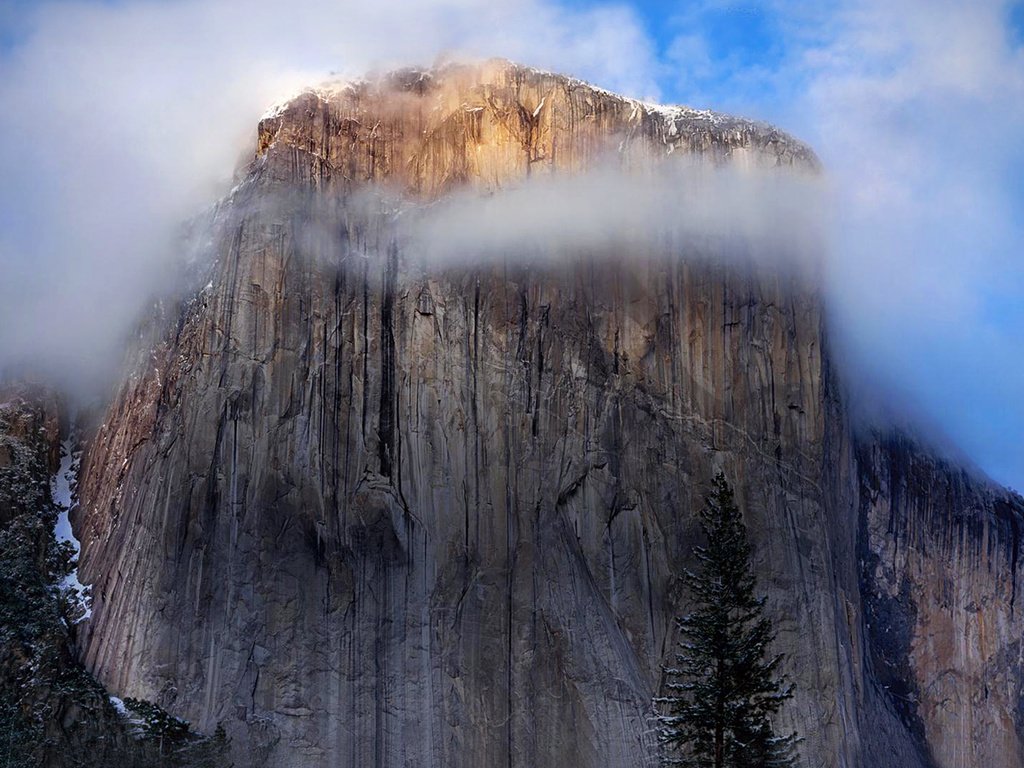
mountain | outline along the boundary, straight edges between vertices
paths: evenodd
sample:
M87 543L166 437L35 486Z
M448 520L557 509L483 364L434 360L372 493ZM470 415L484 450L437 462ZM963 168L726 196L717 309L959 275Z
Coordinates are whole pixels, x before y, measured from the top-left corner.
M406 248L401 217L467 191L487 197L536 176L578 174L609 162L630 175L686 160L713 167L820 172L810 149L769 126L697 110L646 105L565 77L500 62L393 73L308 91L269 113L259 124L255 156L211 222L212 265L188 300L164 308L131 349L129 371L87 442L73 522L82 547L79 577L93 587L92 615L78 631L82 662L113 694L155 702L206 733L223 724L241 766L593 766L656 765L651 705L674 642L673 618L687 607L680 577L698 531L695 514L719 469L733 482L749 528L756 569L796 693L781 722L800 731L803 764L834 766L1018 766L1024 759L1018 552L1024 501L897 432L855 429L832 352L822 299L813 276L751 260L720 259L703 243L641 241L606 259L571 249L556 259L497 258L458 264L424 260Z

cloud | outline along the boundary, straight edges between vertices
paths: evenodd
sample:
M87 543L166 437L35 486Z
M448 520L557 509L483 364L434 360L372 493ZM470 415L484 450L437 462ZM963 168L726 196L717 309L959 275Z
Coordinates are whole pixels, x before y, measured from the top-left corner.
M879 385L875 397L888 396L896 407L911 400L996 478L1024 488L1024 402L1024 321L1007 303L1024 295L1023 232L1019 215L1024 196L1009 183L1022 166L1020 138L1024 133L1024 55L1007 34L1006 6L998 2L863 2L841 14L834 38L804 54L810 84L802 107L841 194L829 292L837 330L852 365Z
M636 95L657 96L650 47L632 11L618 5L573 10L545 0L496 5L486 0L394 0L374 3L315 0L286 4L264 0L142 0L132 3L44 2L21 6L15 42L0 42L0 253L0 371L28 363L34 371L86 389L100 387L117 366L124 335L154 292L178 271L181 225L229 189L238 160L251 151L257 120L266 107L305 84L319 81L332 72L353 76L372 68L431 63L438 54L504 56L575 74Z
M1021 203L1024 199L1024 61L1019 6L998 0L839 0L825 5L804 0L699 0L668 22L675 35L659 55L633 10L620 4L583 7L542 0L505 4L476 0L361 2L310 0L283 5L265 0L143 0L113 3L45 1L21 4L15 21L0 14L0 151L0 371L22 361L83 389L98 388L117 366L125 333L151 295L180 271L181 225L230 188L235 167L251 148L256 121L267 105L332 71L346 76L408 63L432 63L438 54L506 57L585 78L628 95L654 98L666 90L676 100L769 118L813 143L826 164L835 196L836 224L827 278L833 330L850 378L874 410L917 411L941 426L996 478L1024 488L1024 331ZM530 197L562 194L555 188L514 193L500 205L522 206L542 230L544 211L530 206ZM626 206L605 212L610 222L634 210ZM652 226L640 215L622 227Z
M709 41L712 62L722 62L697 81L698 96L771 119L810 141L822 158L836 190L836 223L829 263L828 299L834 336L863 409L892 418L912 412L940 427L996 479L1024 488L1024 315L1019 308L1024 289L1024 261L1021 257L1024 162L1024 52L1014 14L1020 6L998 0L845 0L824 5L793 0L770 0L755 4L783 51L767 70L713 55L731 44L714 26L715 14L734 12L747 4L718 1L693 5L682 20L681 43L672 47L679 64L705 66L709 57L689 41L695 35Z
M469 192L455 194L426 208L411 208L399 217L410 255L428 265L476 264L482 261L502 261L512 254L517 261L546 265L575 258L594 260L682 255L689 259L733 259L743 263L793 271L815 282L820 276L827 213L821 178L815 174L769 168L712 165L678 158L646 171L625 171L612 161L576 176L536 175L516 186L485 195Z

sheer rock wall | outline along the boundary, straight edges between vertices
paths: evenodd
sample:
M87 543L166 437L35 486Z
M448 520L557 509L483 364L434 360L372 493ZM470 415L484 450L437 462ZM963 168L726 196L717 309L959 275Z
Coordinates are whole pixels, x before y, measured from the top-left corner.
M113 692L152 700L208 729L223 721L246 765L654 766L651 702L674 641L671 617L686 608L677 576L697 533L693 513L719 468L735 482L751 531L757 567L798 690L782 724L800 729L806 765L982 765L955 757L941 698L907 709L883 681L899 678L916 690L935 690L925 644L928 630L963 650L942 658L969 669L964 696L977 697L986 664L999 665L1007 691L1017 692L1019 676L1009 662L1021 625L1001 592L990 596L987 610L1000 628L983 652L961 625L920 624L942 605L933 576L987 567L972 595L1017 574L1016 558L967 559L954 571L922 538L903 548L890 571L865 564L887 546L878 522L897 499L871 459L874 443L855 444L828 358L821 304L812 280L751 265L716 266L687 244L597 262L581 253L548 264L497 263L429 269L407 257L384 216L368 209L359 191L380 184L425 204L458 187L490 192L535 173L575 173L611 159L638 173L671 153L720 163L817 168L807 148L769 127L699 111L648 107L561 77L496 62L426 73L407 72L303 94L260 122L256 157L215 223L216 259L209 284L170 316L135 362L91 444L80 479L83 580L94 585L94 611L83 640L85 662ZM913 595L918 623L907 619L907 646L880 653L871 623L877 590ZM1018 748L1003 694L972 705L974 729L999 749ZM941 534L946 517L998 515L966 493L931 505L932 524ZM1021 518L1020 501L1008 498L1005 516L1001 537Z
M949 461L930 455L904 436L889 434L862 443L858 451L860 472L862 579L874 673L911 729L925 739L938 766L957 768L985 765L1012 766L1024 763L1021 738L1024 733L1024 668L1021 645L1024 636L1018 603L1021 584L1019 557L1023 505L1020 497L997 487Z

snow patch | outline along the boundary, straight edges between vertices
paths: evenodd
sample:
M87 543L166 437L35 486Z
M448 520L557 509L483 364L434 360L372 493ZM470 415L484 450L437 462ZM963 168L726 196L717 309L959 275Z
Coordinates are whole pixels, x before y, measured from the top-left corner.
M122 699L113 695L109 695L108 698L111 704L122 717L129 717L129 710Z
M68 542L74 550L76 561L74 569L58 584L61 591L66 592L77 607L75 623L79 623L90 618L92 614L91 599L91 586L82 584L79 579L77 561L81 548L79 540L75 537L69 518L69 512L77 503L77 488L81 451L75 449L74 435L61 443L61 463L57 473L51 482L51 497L60 509L54 530L55 539L59 542Z
M262 122L262 121L276 118L282 115L294 98L290 97L287 99L276 103L271 106L260 116L259 121Z
M297 90L268 108L260 118L260 121L277 118L281 116L297 98L307 93L311 93L324 102L349 89L355 88L368 82L365 78L330 78L314 86L307 86Z

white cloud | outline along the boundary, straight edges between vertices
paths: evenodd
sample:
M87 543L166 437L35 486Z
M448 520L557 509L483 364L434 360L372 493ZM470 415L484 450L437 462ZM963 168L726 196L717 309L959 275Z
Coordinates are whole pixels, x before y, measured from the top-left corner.
M521 184L487 196L465 191L422 210L405 212L401 218L412 219L403 231L409 239L408 252L428 263L478 263L482 260L504 260L511 253L517 260L548 264L575 258L602 259L639 259L683 253L692 258L734 259L799 273L815 283L819 279L824 245L825 197L820 177L790 169L723 167L688 161L680 156L646 172L624 172L620 164L610 162L575 176L535 175Z
M846 4L835 19L829 40L805 52L798 64L810 85L798 108L840 190L839 226L835 238L830 296L838 330L854 365L894 400L897 412L911 399L998 479L1024 487L1024 400L1024 328L1020 314L1006 311L1007 291L1019 299L1024 289L1022 190L1008 183L1024 158L1019 142L1024 133L1024 53L1010 41L1006 3L996 1L908 0L898 3L869 0Z
M689 65L701 74L695 84L682 79L680 89L692 88L699 99L773 120L808 140L821 155L836 192L836 224L829 262L828 300L836 337L844 352L847 373L864 405L902 416L910 412L939 426L996 478L1024 488L1024 346L1024 312L1013 308L1024 293L1024 223L1019 216L1024 202L1024 148L1024 52L1010 25L1011 3L1004 0L846 0L825 4L798 0L765 0L752 6L764 16L762 27L783 52L774 63L708 56L707 49L730 50L731 36L747 34L741 19L723 29L720 15L747 6L727 0L705 0L688 6L677 20L680 38L668 51L685 71ZM694 38L711 40L702 47Z
M143 0L133 3L41 2L25 8L24 29L32 30L17 48L0 53L0 216L2 281L0 285L0 367L28 360L36 370L94 384L116 363L123 334L154 288L165 282L180 224L227 190L237 162L251 146L258 117L271 102L332 71L351 76L372 68L431 63L439 53L507 57L575 74L636 95L656 95L650 46L632 12L616 5L571 11L547 0L497 4L484 0L394 0L379 2L308 0L283 4L269 0Z

